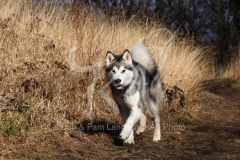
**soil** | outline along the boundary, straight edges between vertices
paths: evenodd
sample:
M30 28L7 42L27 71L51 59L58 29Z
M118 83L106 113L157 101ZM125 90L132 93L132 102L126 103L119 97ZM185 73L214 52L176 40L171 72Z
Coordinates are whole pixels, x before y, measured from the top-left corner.
M49 136L43 136L45 143L48 138L49 143L41 144L41 136L33 138L18 139L15 143L21 143L24 145L15 148L8 158L45 159L240 159L240 91L225 83L212 80L204 83L206 93L205 98L202 98L201 103L203 104L201 109L195 112L195 115L190 119L183 120L176 124L167 124L161 121L162 135L162 140L157 143L152 141L153 128L149 127L144 133L135 136L135 145L124 144L118 137L120 130L115 128L121 126L117 124L109 124L103 121L95 122L83 122L78 126L82 130L63 132L55 130L52 132L48 132ZM59 134L63 134L61 138L55 139Z

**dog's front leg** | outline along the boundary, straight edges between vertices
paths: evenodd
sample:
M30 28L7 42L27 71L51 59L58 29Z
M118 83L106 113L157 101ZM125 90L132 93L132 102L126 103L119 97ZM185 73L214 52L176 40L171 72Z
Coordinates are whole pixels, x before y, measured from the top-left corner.
M124 101L126 101L128 105L130 110L130 114L126 121L120 134L121 138L121 139L126 140L129 136L133 129L134 124L139 121L140 118L142 113L142 109L138 106L139 99L140 97L140 93L137 91L135 94L129 97Z
M121 139L126 140L129 136L132 130L135 123L139 121L142 111L141 108L137 107L139 106L134 106L130 112L130 114L128 118L127 119L126 123L124 125L122 130L120 134L121 138Z

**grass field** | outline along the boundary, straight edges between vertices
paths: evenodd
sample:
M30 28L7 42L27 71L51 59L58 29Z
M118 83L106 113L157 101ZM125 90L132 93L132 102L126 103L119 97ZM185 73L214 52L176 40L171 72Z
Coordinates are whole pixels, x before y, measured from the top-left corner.
M5 139L17 136L32 135L36 136L45 132L51 132L51 128L63 124L76 124L88 118L85 112L89 104L93 106L93 111L96 119L103 119L112 123L119 123L119 118L114 116L112 108L107 101L98 94L107 84L105 77L104 68L105 54L109 50L120 55L126 49L131 49L131 46L136 43L142 43L148 47L151 53L158 64L162 79L167 89L175 85L184 91L187 101L186 108L195 110L192 104L192 100L201 89L201 83L206 80L214 78L215 74L214 62L212 57L210 57L210 49L202 46L196 46L193 39L179 38L176 31L169 30L159 23L155 21L142 21L133 16L130 20L124 20L117 17L100 16L81 7L77 9L70 5L62 8L53 3L46 2L38 5L26 1L8 0L4 0L0 2L0 69L0 133L1 146L5 146L3 150L7 151L9 147ZM228 70L223 73L224 77L239 79L239 68L240 64L239 59L229 66ZM163 112L168 112L170 109L165 102L163 108ZM108 87L103 94L111 96Z

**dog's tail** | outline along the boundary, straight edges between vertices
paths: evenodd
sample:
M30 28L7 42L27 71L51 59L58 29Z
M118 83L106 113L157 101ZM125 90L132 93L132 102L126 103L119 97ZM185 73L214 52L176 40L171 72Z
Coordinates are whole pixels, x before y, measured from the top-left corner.
M133 60L139 63L145 67L150 74L156 71L156 64L154 60L150 54L148 48L146 47L142 44L135 44L132 48L131 53Z

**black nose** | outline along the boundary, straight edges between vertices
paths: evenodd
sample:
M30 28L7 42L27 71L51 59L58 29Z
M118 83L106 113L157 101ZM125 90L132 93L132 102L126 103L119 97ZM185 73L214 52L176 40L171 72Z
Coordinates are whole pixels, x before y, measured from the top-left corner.
M117 83L121 82L121 79L117 79L116 78L115 83Z

